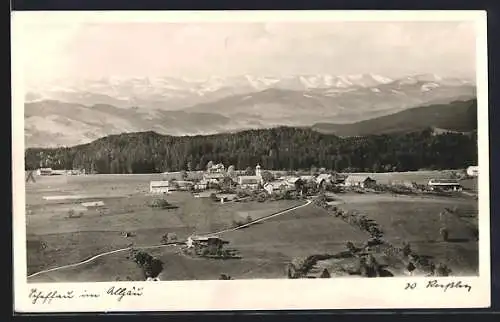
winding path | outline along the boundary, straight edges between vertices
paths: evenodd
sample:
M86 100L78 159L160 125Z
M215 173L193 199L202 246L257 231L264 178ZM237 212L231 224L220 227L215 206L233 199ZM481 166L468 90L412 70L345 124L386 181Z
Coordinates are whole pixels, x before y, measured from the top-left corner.
M52 268L40 271L27 276L29 278L37 276L43 274L68 268L80 266L91 262L99 258L109 255L117 253L126 251L132 249L154 249L173 246L175 244L168 244L164 245L140 246L128 247L111 251L101 253L83 261L75 263ZM313 202L309 198L306 203L301 205L290 208L258 219L246 224L231 228L211 233L205 234L203 236L214 236L229 232L235 231L242 228L251 226L253 224L267 220L287 213L294 210L307 206Z

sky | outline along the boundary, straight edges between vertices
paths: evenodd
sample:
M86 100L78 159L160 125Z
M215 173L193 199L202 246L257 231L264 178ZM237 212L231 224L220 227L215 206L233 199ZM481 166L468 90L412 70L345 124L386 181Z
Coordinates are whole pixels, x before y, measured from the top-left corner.
M245 74L260 76L284 76L298 74L326 74L339 75L373 73L391 77L398 77L410 74L433 73L443 76L453 76L473 78L475 73L475 31L473 22L444 21L440 22L322 22L218 23L214 22L190 23L137 22L133 23L118 22L108 23L31 23L23 26L21 43L23 50L25 82L34 85L61 78L78 79L108 77L163 77L206 78L212 76L235 76Z

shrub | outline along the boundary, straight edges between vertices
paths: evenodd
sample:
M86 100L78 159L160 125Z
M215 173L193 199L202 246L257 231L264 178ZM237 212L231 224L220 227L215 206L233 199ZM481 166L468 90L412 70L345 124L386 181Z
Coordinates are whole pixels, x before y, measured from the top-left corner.
M143 267L143 271L146 278L151 277L151 278L155 278L162 272L163 268L163 262L160 260L156 258L152 258L150 261L146 262L144 266Z
M172 242L177 241L177 235L174 233L168 233L162 236L161 244L167 244Z
M409 243L407 242L403 242L403 246L402 251L404 256L407 257L412 253L411 247Z
M330 278L331 276L328 270L325 268L322 272L320 276L320 278Z
M232 279L231 276L225 274L221 274L219 278L219 280L230 280Z
M449 269L447 265L440 263L436 266L435 271L436 276L449 276L450 272L451 274L451 269Z
M355 254L357 252L357 248L355 246L353 242L349 241L346 243L346 247L351 254Z
M447 240L448 242L449 236L449 232L447 228L443 227L440 230L440 234L442 238L442 240L446 242Z
M157 208L164 209L168 208L171 205L164 199L154 199L150 204L149 206L153 208Z

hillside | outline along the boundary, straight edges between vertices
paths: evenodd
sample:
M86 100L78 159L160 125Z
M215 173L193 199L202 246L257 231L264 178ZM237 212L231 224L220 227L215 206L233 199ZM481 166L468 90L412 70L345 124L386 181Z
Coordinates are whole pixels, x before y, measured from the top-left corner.
M400 112L372 119L354 123L344 124L317 123L311 127L318 132L334 134L340 136L363 136L373 134L381 134L397 132L406 132L419 131L431 127L440 132L446 131L461 132L469 132L477 129L477 99L463 101L455 101L448 104L442 104L432 105L408 109Z
M118 80L106 79L88 83L83 82L64 88L54 87L48 96L58 99L46 99L35 91L27 93L27 99L33 99L25 103L25 146L30 147L44 147L67 146L86 143L107 135L128 132L154 131L167 135L203 135L282 126L308 127L317 122L339 124L358 122L395 113L419 106L433 104L445 104L458 99L470 99L475 97L475 86L465 81L438 78L432 75L422 75L393 80L375 75L355 75L347 77L320 76L271 78L240 77L224 79L214 78L206 82L196 82L165 78L155 80L145 79Z
M252 168L259 162L264 169L308 169L313 166L352 172L406 171L424 168L461 168L477 163L477 135L447 134L435 135L429 130L404 134L382 135L343 139L331 134L322 134L307 128L280 127L266 130L252 130L229 134L221 134L206 136L167 136L152 132L129 133L109 136L96 140L91 143L68 148L48 149L27 149L25 155L27 168L32 169L43 166L59 169L86 169L86 171L102 173L146 173L170 171L177 171L185 169L204 169L208 161L221 162L227 165L235 165L238 169Z

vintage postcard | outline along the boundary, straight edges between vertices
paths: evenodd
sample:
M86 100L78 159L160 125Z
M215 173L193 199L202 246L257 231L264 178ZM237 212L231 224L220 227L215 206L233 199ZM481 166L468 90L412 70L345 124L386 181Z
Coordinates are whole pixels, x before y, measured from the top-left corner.
M21 312L153 311L448 308L473 308L490 306L490 236L486 12L478 11L216 11L212 12L13 12L12 19L14 254L15 311Z

